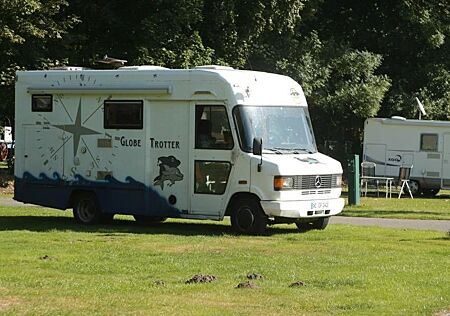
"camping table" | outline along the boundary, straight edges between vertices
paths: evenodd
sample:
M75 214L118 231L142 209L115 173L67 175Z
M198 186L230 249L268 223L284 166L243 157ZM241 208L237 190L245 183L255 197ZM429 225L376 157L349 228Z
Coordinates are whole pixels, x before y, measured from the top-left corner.
M392 183L394 179L395 178L389 177L370 176L363 176L362 175L361 180L377 180L381 182L385 182L386 190L386 198L391 198L392 194Z

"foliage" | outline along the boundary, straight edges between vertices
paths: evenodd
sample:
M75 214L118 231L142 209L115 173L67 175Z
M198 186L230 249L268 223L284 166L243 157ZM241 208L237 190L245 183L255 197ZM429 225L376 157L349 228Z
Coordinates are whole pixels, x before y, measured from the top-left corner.
M203 64L217 64L287 74L302 84L312 111L319 144L330 138L338 141L349 140L359 145L363 121L366 117L400 115L412 118L417 116L415 97L419 97L425 105L429 119L446 119L450 116L449 103L450 62L448 58L450 31L450 6L446 0L406 0L361 2L357 0L326 1L322 0L252 0L236 1L191 0L155 1L129 0L106 1L67 0L0 0L0 48L4 54L0 64L0 90L7 115L12 116L14 72L20 69L46 68L65 63L98 68L96 61L106 55L127 59L129 64L149 64L175 68L188 68Z
M61 50L58 46L62 38L73 25L78 22L76 18L65 13L64 9L68 6L68 2L64 0L0 0L0 50L2 54L0 61L0 92L2 96L2 103L0 103L0 111L12 120L14 111L14 94L13 90L14 86L15 71L26 69L38 69L47 68L61 64L65 60L57 53Z

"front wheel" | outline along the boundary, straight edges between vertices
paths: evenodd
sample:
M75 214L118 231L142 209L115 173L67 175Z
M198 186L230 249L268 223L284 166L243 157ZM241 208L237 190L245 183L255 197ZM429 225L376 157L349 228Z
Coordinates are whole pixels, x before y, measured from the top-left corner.
M99 223L102 219L102 213L98 205L96 198L94 194L82 194L76 198L75 203L73 209L73 214L76 221L82 224L89 225Z
M298 230L303 231L313 230L314 229L319 230L323 230L328 226L330 217L323 217L318 219L305 222L297 222L296 225L298 229Z
M264 213L259 203L256 199L247 198L243 198L236 201L233 205L231 216L231 223L234 230L239 233L259 235L265 233L267 228L268 218Z

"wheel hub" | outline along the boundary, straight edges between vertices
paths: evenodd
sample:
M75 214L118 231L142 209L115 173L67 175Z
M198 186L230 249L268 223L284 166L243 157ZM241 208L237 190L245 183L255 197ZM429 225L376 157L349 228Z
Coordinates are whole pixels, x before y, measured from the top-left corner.
M238 224L240 228L246 231L252 227L254 222L254 216L250 208L246 207L240 208L237 214L237 218Z
M79 214L78 212L80 219L84 222L90 222L95 216L95 208L92 203L91 201L85 200L86 201L81 201L79 207Z

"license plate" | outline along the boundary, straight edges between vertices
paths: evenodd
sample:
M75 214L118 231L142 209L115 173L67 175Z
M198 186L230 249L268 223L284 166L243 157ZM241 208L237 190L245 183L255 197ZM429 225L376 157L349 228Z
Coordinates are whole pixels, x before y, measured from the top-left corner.
M322 201L320 202L311 202L311 210L325 210L329 208L329 202L327 201Z

